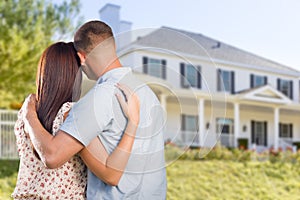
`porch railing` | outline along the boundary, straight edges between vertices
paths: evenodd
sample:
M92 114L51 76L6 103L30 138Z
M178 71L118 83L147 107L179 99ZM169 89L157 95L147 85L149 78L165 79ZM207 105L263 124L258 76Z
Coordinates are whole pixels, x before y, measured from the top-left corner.
M168 139L180 146L187 147L200 147L200 145L199 134L195 131L178 131L174 130L174 131L167 135L171 136ZM285 150L290 149L295 152L297 150L295 146L293 144L296 140L300 142L300 140L289 138L279 138L278 142L278 148L280 148L285 151ZM215 133L216 140L218 140L222 146L229 147L234 147L234 139L235 139L233 134L221 134L218 138L216 134ZM264 146L260 146L255 144L250 144L249 149L254 149L258 152L262 152L267 150L271 147ZM210 147L212 143L213 145L215 141L212 141L210 145ZM204 142L208 142L207 141L207 138L204 138L206 141ZM207 143L204 144L205 145L207 145ZM212 137L214 136L209 136Z
M172 133L178 133L171 138L170 138L173 142L181 146L188 147L199 147L201 146L199 137L199 133L196 131L175 131ZM217 136L217 134L213 134L215 135L211 135L204 137L204 145L206 145L210 147L214 144L215 144L217 140L219 140L222 145L228 147L233 147L234 145L234 136L231 134L221 134L219 138ZM212 138L207 138L207 137L211 137Z
M16 145L16 141L14 133L14 126L17 119L17 115L18 111L6 110L0 110L0 159L17 159L18 157L17 149Z
M286 150L289 149L295 151L296 151L295 147L293 145L293 139L291 138L279 138L279 143L278 147L282 149L282 150Z
M194 146L195 147L199 147L200 145L198 134L196 131L180 131L176 138L175 139L175 143L176 143L181 146L188 147Z
M234 135L232 134L221 134L220 137L220 141L222 146L229 147L234 147Z

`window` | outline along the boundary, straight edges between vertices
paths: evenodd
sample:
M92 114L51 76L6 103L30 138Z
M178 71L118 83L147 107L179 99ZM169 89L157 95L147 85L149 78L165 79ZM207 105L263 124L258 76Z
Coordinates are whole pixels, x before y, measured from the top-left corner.
M198 116L191 115L187 115L183 114L182 117L182 130L185 131L197 131L198 129Z
M143 57L143 72L146 74L160 78L166 79L166 60L157 59L145 57Z
M250 86L251 88L260 86L268 84L267 83L267 77L265 76L255 75L251 74L250 77Z
M185 145L192 146L198 146L200 145L199 141L198 128L198 116L194 115L188 115L182 114L181 117L181 128L183 132L181 136L182 141Z
M293 124L279 123L279 136L282 138L293 138Z
M277 79L277 89L283 93L284 94L291 99L293 99L293 81L285 80L281 79Z
M217 118L217 124L216 122L217 128L216 126L217 133L228 134L233 134L234 130L234 126L233 119L223 118Z
M184 87L190 87L201 88L201 67L199 66L196 67L190 64L181 63L180 66L181 82L181 86Z
M229 92L233 94L234 94L235 87L234 82L234 72L232 71L228 71L219 69L217 74L218 74L217 80L218 82L218 91L224 91Z

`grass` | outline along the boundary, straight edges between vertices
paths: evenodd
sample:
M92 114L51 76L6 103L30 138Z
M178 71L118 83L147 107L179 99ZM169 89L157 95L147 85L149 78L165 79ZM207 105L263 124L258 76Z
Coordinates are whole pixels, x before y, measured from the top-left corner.
M202 161L179 160L167 167L168 181L168 199L178 199L182 200L187 199L195 199L199 200L203 199L208 200L220 199L229 200L227 199L242 200L255 200L259 199L270 200L300 199L299 193L300 185L300 168L290 163L281 164L283 163L257 162L248 162L220 161L218 160Z
M17 177L18 165L19 161L17 160L0 160L0 199L2 200L11 199L10 196L14 189L16 182Z
M299 193L300 189L300 166L299 162L294 163L288 162L278 162L272 163L269 161L254 161L240 162L229 160L178 160L169 164L167 168L168 188L167 198L171 200L200 199L211 200L228 200L232 199L236 200L269 199L271 200L300 199ZM13 191L17 175L18 165L18 161L12 161L0 160L0 200L10 199L10 195Z

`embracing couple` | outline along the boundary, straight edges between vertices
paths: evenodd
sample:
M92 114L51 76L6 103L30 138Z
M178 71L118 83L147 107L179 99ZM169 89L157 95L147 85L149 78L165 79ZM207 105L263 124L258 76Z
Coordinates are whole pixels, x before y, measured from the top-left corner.
M69 43L59 42L51 45L43 53L39 62L36 82L37 88L36 94L28 96L18 114L18 120L15 126L15 132L20 159L20 163L17 183L12 198L17 199L93 199L97 200L108 199L140 199L145 200L166 199L166 177L164 157L164 144L163 139L164 113L157 98L151 89L133 75L131 69L122 66L117 56L115 42L111 28L106 24L100 21L90 21L81 26L74 35L74 42ZM85 96L80 99L81 77L80 66L89 79L97 80L96 84Z

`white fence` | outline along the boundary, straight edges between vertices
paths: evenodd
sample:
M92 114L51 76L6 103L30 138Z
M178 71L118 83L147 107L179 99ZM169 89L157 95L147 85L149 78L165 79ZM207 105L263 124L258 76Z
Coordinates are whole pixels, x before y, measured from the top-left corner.
M17 151L16 142L14 131L14 126L17 119L17 115L18 111L6 110L0 110L0 159L18 159L18 155Z

